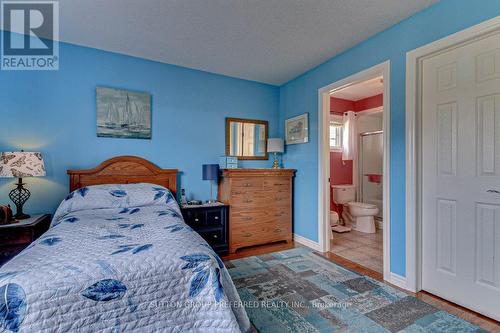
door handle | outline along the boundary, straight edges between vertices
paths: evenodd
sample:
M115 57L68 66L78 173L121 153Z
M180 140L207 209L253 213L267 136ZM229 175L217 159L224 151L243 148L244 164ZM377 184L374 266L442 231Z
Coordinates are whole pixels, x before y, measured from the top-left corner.
M490 189L486 191L489 193L498 194L500 194L500 191L491 189Z

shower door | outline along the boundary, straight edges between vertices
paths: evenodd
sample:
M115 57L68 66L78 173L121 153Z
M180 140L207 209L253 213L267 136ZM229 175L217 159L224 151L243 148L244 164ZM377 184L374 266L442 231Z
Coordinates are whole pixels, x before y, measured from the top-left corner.
M374 131L360 134L359 157L359 187L360 201L366 203L375 205L380 209L376 217L382 220L383 212L383 131Z

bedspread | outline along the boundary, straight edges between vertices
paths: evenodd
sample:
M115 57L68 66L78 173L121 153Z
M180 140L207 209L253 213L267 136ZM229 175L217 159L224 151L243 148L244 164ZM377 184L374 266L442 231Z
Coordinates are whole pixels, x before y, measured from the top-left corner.
M165 188L150 184L102 185L82 188L72 193L62 202L55 215L50 230L0 269L0 331L25 332L133 332L246 332L250 325L235 288L221 260L201 237L184 223L177 204L171 193Z

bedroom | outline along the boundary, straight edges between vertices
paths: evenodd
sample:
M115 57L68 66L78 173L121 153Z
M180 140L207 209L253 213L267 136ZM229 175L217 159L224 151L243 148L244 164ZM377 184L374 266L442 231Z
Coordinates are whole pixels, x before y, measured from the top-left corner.
M464 0L416 1L289 2L154 1L140 2L98 1L41 1L49 7L36 7L27 21L19 14L28 9L23 1L2 1L2 59L0 77L1 152L0 205L12 205L13 214L20 212L8 194L19 185L15 168L21 168L23 189L32 193L21 209L32 218L0 226L0 251L5 262L26 246L31 248L0 266L0 286L3 295L18 295L20 301L0 300L0 327L7 331L54 331L140 330L138 314L148 306L147 298L137 296L145 290L149 272L179 278L176 300L159 291L149 304L192 301L191 284L207 286L193 291L200 302L242 301L242 306L213 310L217 319L207 324L192 307L186 317L142 313L145 331L234 331L252 329L259 331L391 331L445 327L498 331L499 249L494 227L498 199L493 192L479 195L485 257L472 293L453 297L456 286L472 287L449 277L454 267L473 265L472 250L445 239L455 254L438 273L452 290L432 285L418 272L434 259L417 264L423 247L416 239L419 205L410 205L421 189L411 179L420 171L405 161L412 158L412 135L419 130L407 132L414 112L408 102L412 55L423 57L432 52L424 48L496 31L500 5L492 0L479 3ZM384 94L384 112L390 112L389 166L388 189L390 210L383 220L389 227L387 274L373 274L368 269L328 254L329 222L323 214L328 171L321 168L324 135L319 90L388 61L390 94ZM499 191L498 159L483 158L490 191ZM184 201L220 200L224 205L181 205ZM53 317L45 315L55 304L54 292L60 292L60 311ZM453 215L453 198L443 203L444 217ZM100 320L90 305L110 312L108 320ZM248 306L252 302L281 302L288 306ZM442 71L443 83L456 81L452 70ZM447 110L436 122L457 121ZM38 62L19 51L32 46ZM484 142L488 148L497 126L491 127ZM212 253L203 238L222 256L223 264ZM33 34L25 39L24 26L28 21ZM157 280L157 290L168 288L164 279ZM496 50L496 39L481 47ZM83 313L69 306L74 301L82 305ZM138 156L141 160L122 160L119 156ZM41 290L39 301L33 302L35 288ZM135 183L154 183L154 187L136 187ZM495 82L495 70L485 82ZM474 244L464 236L459 244ZM133 268L142 267L136 281ZM479 305L468 301L473 298L485 301ZM78 260L74 262L64 254L69 252ZM44 170L32 170L43 161ZM36 51L50 49L50 56ZM283 288L271 288L273 280ZM272 169L276 157L279 169ZM157 258L168 258L167 265Z

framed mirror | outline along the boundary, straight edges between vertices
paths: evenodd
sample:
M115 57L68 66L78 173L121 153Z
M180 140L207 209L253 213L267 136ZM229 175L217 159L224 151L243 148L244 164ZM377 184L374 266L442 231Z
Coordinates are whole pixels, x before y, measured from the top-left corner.
M235 156L240 160L267 160L268 158L267 150L268 128L268 121L233 118L226 118L226 156Z

